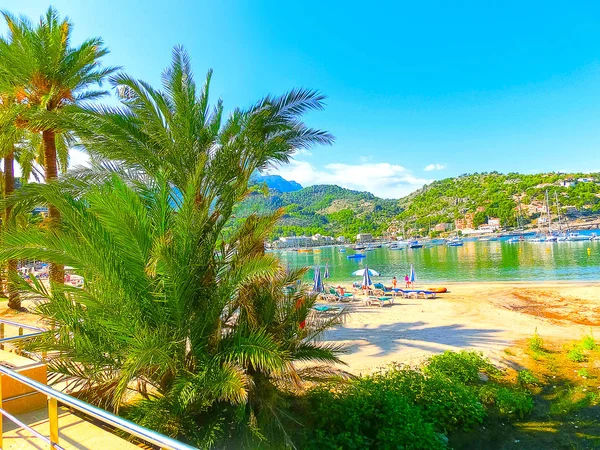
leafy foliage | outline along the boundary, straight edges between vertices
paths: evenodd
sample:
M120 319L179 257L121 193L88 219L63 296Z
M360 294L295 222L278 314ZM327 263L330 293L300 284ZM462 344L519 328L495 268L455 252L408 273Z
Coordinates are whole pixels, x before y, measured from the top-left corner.
M174 50L172 66L163 74L164 92L122 74L111 80L123 97L119 108L88 107L64 116L64 123L77 132L81 143L95 156L93 167L49 183L26 185L6 203L17 214L43 202L53 204L62 217L61 228L36 227L7 233L0 255L4 259L37 259L70 266L86 280L83 290L52 283L50 291L38 283L20 283L21 294L45 298L39 309L54 331L32 342L32 349L51 351L48 363L54 382L66 381L81 397L134 418L137 422L209 449L227 440L240 447L254 447L265 440L282 446L290 441L281 425L286 396L303 388L305 382L326 379L338 372L329 365L338 362L340 347L316 341L322 332L340 319L341 313L319 317L311 310L316 298L299 281L304 272L283 269L276 258L264 253L263 242L282 213L253 214L229 227L234 206L248 194L250 175L272 163L286 161L295 149L332 141L330 134L303 126L301 114L322 107L322 96L314 91L296 90L280 97L266 97L247 110L236 109L227 120L222 120L222 104L208 106L210 72L204 87L197 91L187 54L180 48Z
M533 401L529 393L509 383L502 385L495 382L484 382L476 375L482 370L492 373L499 378L501 373L486 359L476 352L447 352L431 358L420 370L399 366L391 366L388 370L369 376L360 377L343 384L315 388L307 394L298 408L300 415L308 418L300 441L302 448L380 448L433 449L446 448L446 433L469 430L483 423L487 413L486 407L496 409L501 416L522 417L531 411Z

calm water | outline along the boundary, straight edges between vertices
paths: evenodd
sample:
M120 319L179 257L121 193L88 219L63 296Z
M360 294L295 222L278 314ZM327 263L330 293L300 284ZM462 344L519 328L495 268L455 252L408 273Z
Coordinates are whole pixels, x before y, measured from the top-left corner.
M375 279L388 282L394 274L402 281L411 264L414 264L417 280L424 281L527 281L552 280L600 280L600 241L548 243L508 243L504 240L491 242L465 241L464 247L450 247L440 245L429 248L393 250L381 248L365 252L367 258L357 259L347 259L354 251L348 248L346 253L340 253L338 247L322 248L321 253L301 253L289 251L283 251L275 253L291 268L320 265L322 270L327 261L330 268L331 282L347 281L360 278L350 274L366 265L382 274ZM311 270L306 278L313 278ZM590 230L580 234L591 234Z

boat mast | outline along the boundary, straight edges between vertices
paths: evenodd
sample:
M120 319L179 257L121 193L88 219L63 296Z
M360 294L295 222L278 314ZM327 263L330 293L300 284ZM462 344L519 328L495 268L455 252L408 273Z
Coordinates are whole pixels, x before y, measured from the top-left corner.
M551 234L551 216L549 204L548 195L548 191L547 189L545 193L546 207L547 216L548 226L548 234Z
M558 222L559 232L562 232L562 223L560 213L560 209L557 192L555 190L555 201L556 205L557 215Z

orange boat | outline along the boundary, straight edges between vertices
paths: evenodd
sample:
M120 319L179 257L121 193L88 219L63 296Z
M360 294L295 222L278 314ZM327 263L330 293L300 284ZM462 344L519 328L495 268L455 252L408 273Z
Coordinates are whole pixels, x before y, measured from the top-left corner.
M437 293L445 293L447 292L447 288L445 287L435 287L431 288L428 288L429 291Z

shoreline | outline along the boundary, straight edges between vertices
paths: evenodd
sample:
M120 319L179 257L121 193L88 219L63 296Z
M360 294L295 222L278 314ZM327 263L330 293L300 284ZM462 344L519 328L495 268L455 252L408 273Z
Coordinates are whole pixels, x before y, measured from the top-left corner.
M348 365L346 369L353 373L368 373L394 362L417 365L431 355L448 350L479 350L497 364L506 364L504 350L519 341L529 338L537 331L543 338L567 341L579 338L589 332L600 337L600 282L578 281L543 281L539 282L456 282L443 284L450 289L448 293L440 294L434 299L406 299L397 297L391 306L363 306L360 301L349 303L350 311L344 323L327 332L325 340L347 346L347 353L341 357ZM357 301L363 297L357 294Z

